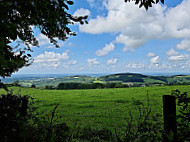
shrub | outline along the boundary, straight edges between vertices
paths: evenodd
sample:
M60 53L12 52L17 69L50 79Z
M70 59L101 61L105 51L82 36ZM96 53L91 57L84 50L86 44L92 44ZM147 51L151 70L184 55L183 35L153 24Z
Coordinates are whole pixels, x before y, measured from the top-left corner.
M36 88L36 85L32 84L31 87L32 88Z
M12 94L14 93L10 92L9 91L7 95L1 94L3 95L0 95L0 135L0 141L23 141L22 134L22 130L24 129L27 122L28 113L27 115L27 113L29 97L27 96L18 96Z
M190 135L189 137L190 131L190 105L188 100L190 100L190 98L188 98L187 93L187 92L182 93L178 90L173 90L172 93L172 95L175 95L177 100L177 104L179 108L179 114L177 116L177 124L178 134L177 132L178 141L190 141Z

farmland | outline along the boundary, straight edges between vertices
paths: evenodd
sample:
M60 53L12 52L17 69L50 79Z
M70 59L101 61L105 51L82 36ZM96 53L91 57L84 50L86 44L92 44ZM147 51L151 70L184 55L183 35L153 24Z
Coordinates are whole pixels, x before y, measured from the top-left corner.
M139 111L136 106L140 105L146 107L149 105L152 110L152 114L162 114L162 96L166 94L168 95L171 94L171 91L177 89L182 92L186 92L190 94L190 85L185 85L183 86L172 86L138 87L125 88L103 89L77 90L47 90L32 88L16 87L12 87L8 89L13 90L14 94L30 95L34 98L35 106L39 107L37 110L40 114L42 116L48 117L52 109L58 104L60 105L56 111L58 116L62 116L57 121L65 122L72 127L76 123L83 127L96 127L117 128L124 127L127 119L129 118L129 112L131 111L133 116L139 115ZM0 94L5 93L1 88Z
M30 75L16 76L12 78L3 79L1 80L5 83L13 83L18 81L18 83L22 86L26 87L30 87L34 85L39 88L46 88L46 86L51 86L51 88L55 88L61 83L76 83L89 84L98 83L105 84L112 83L121 84L125 84L131 86L144 86L165 85L185 85L190 84L190 76L188 75L183 75L163 76L150 76L141 74L133 73L118 73L120 74L100 75L93 75L89 76L85 75L53 75Z

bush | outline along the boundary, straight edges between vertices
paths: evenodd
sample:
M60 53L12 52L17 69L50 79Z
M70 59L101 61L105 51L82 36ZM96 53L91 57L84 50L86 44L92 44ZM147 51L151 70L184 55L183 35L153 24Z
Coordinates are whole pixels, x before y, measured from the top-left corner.
M56 88L54 86L50 86L46 85L45 88L46 89L52 90Z
M32 88L36 88L36 85L32 84L31 87Z
M178 90L173 90L172 93L172 95L175 95L177 100L177 104L179 108L179 114L177 116L177 127L178 131L177 136L179 141L190 141L190 135L189 137L190 131L190 105L188 99L190 100L190 98L187 97L187 92L182 93Z
M1 94L3 95L0 95L0 135L0 141L23 141L22 133L21 133L23 129L24 129L27 122L28 113L27 115L27 113L29 97L27 96L19 96L13 95L13 93L9 91L7 95Z
M20 87L19 81L14 81L12 84L12 86L16 86Z

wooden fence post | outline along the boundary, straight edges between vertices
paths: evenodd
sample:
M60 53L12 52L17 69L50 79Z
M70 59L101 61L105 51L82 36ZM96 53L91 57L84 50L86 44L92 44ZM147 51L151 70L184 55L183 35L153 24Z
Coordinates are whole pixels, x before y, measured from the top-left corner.
M164 141L166 142L171 141L169 137L167 137L172 132L173 135L172 142L176 142L177 140L177 132L176 117L176 100L175 96L168 95L164 95L163 98L163 108L164 124L164 128L165 134L166 136L164 137Z

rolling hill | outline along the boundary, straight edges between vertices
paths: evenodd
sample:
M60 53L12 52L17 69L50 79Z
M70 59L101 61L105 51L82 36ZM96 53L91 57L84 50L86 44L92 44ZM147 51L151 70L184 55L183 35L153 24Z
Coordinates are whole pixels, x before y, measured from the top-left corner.
M110 82L127 83L132 82L130 83L145 84L160 84L177 83L190 83L190 75L182 75L166 76L151 76L145 75L134 73L120 73L118 74L114 74L103 76L98 78L98 80L104 81L108 83Z
M161 84L189 84L190 82L190 75L183 75L163 76L158 76L146 75L135 73L117 73L119 74L114 74L106 75L98 77L94 77L85 75L76 75L66 76L60 77L62 76L56 77L32 77L17 79L19 80L19 84L22 86L30 87L33 84L37 86L38 87L44 87L48 85L50 86L50 85L55 87L60 83L72 83L70 82L79 83L89 84L92 83L118 83L127 84L133 86L137 85L142 85Z

